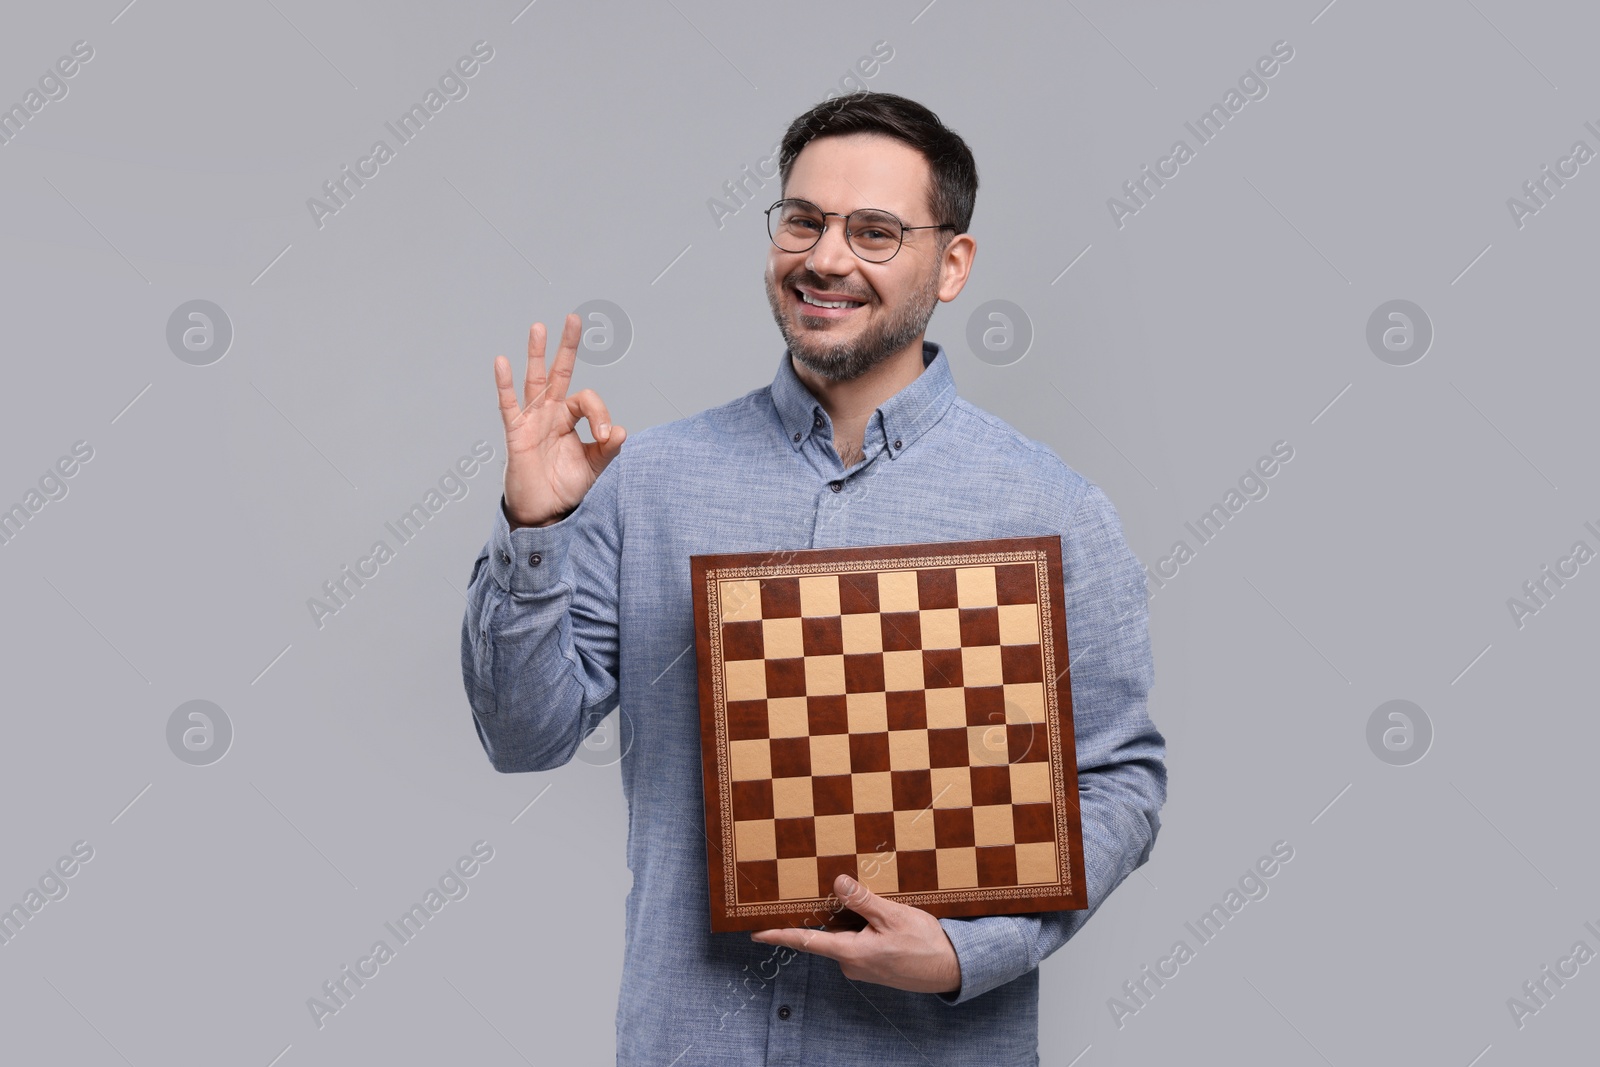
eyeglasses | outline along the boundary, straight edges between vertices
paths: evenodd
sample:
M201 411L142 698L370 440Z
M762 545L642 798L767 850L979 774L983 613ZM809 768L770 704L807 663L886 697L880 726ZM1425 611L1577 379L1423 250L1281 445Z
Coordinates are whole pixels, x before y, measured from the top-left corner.
M905 231L924 229L958 229L952 224L938 224L926 226L907 226L891 212L872 208L859 208L849 213L825 212L807 200L791 198L778 201L766 210L769 237L780 250L793 253L807 252L818 244L827 226L829 216L844 218L846 244L859 258L872 263L883 263L893 258L901 248Z

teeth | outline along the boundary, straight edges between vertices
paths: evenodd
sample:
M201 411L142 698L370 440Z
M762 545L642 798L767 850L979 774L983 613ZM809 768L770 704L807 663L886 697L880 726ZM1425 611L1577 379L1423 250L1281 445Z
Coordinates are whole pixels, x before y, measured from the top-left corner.
M861 302L849 301L842 301L826 302L815 299L803 291L799 291L802 301L815 306L827 308L846 308L860 306Z

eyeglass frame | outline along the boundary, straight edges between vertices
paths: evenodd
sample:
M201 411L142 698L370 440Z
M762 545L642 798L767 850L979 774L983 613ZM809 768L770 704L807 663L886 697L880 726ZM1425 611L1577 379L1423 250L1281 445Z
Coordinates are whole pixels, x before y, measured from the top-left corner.
M814 203L803 198L784 197L764 210L770 240L774 247L789 254L800 254L810 252L819 244L827 229L829 216L845 219L845 242L850 251L864 262L878 265L892 261L904 245L904 233L912 230L935 229L960 230L955 224L946 223L917 226L908 226L892 212L877 208L858 208L849 213L827 212ZM901 232L899 242L894 252L884 260L869 260L855 249L850 239L849 216L862 211L876 211L889 216L899 223ZM822 225L813 244L802 250L792 251L777 244L776 238L771 231L771 211L790 201L808 205L815 209L822 218Z

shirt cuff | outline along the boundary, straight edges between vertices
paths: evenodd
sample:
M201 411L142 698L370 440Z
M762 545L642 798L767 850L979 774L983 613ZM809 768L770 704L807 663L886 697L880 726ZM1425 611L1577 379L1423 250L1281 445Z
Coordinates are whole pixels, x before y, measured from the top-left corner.
M548 594L560 581L565 567L569 544L579 508L549 526L511 529L505 510L504 495L495 509L495 524L491 539L488 562L493 580L503 590L519 598L535 598Z
M938 920L955 949L960 967L962 985L955 991L935 994L941 1001L952 1006L964 1003L1024 974L1032 966L1029 947L1018 922L1012 916L988 916L970 919L944 917Z

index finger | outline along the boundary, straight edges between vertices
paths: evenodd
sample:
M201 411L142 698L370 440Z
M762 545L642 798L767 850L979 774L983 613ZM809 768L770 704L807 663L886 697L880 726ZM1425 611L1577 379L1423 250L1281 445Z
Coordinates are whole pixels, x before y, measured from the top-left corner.
M780 945L825 956L837 960L841 959L849 940L859 935L852 933L841 933L801 928L759 930L752 934L752 940L762 943Z

